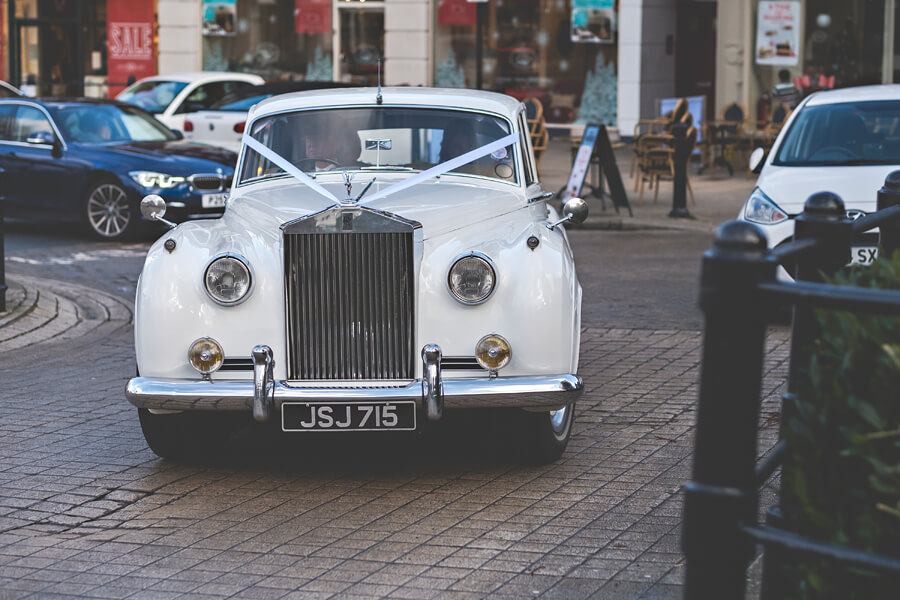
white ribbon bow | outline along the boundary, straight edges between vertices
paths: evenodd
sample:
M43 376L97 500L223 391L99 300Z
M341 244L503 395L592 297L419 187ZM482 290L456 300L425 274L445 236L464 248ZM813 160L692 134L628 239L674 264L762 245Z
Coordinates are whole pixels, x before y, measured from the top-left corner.
M369 203L413 186L421 182L441 175L500 149L515 143L518 139L518 134L512 133L502 138L487 144L430 168L409 178L385 188L365 199L364 203ZM245 131L243 137L243 143L299 181L330 200L337 205L341 203L337 197L285 158L252 137Z

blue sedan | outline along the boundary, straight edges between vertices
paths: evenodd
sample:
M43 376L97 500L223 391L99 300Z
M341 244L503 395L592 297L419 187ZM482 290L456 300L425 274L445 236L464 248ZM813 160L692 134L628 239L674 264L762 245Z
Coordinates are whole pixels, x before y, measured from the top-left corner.
M140 108L108 100L0 98L0 192L7 215L30 219L82 222L95 237L108 240L130 238L147 224L140 214L139 203L142 197L151 193L161 195L167 202L166 217L176 221L220 216L223 212L237 157L235 153L211 146L184 141Z

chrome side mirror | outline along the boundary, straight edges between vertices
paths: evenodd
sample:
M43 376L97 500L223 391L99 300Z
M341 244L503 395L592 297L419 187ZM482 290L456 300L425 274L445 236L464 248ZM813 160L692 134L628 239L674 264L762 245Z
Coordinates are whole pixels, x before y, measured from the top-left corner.
M587 203L581 198L575 197L568 200L562 207L563 213L568 217L568 221L574 224L581 224L586 220L589 211Z
M144 197L140 204L140 208L142 216L151 221L158 221L164 223L170 228L176 228L175 224L163 218L166 212L166 204L164 199L158 195L151 194Z
M767 154L765 150L761 147L757 147L751 154L748 162L748 166L751 172L759 174L761 170Z
M558 225L568 222L574 224L579 224L585 221L589 212L587 204L582 198L574 197L566 201L562 208L562 210L565 216L557 221L546 226L552 230Z

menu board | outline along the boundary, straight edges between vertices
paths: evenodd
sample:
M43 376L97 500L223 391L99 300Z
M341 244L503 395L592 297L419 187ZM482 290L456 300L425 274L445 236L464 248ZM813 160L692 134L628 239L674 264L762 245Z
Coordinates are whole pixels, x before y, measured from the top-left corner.
M759 2L755 57L756 63L760 65L778 65L793 66L798 65L801 3L796 1L784 2L764 2Z

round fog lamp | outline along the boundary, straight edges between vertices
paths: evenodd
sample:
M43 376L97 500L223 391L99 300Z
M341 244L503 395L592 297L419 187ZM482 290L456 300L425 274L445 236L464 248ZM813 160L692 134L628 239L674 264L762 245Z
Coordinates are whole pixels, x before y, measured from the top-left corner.
M491 370L497 370L507 365L510 359L511 353L510 346L506 339L499 335L495 334L490 334L483 337L477 344L475 350L475 356L477 361L484 369Z
M188 358L192 367L203 375L208 375L216 371L222 366L224 355L222 348L216 341L211 338L201 338L193 342L188 352Z

